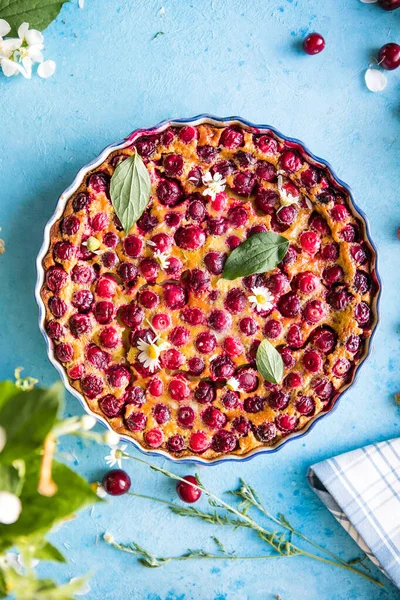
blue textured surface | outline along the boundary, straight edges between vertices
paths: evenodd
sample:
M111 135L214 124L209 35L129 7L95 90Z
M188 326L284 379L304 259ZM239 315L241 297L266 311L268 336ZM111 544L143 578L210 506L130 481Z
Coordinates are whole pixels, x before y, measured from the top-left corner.
M307 438L290 444L275 455L258 457L249 462L198 469L204 483L218 493L235 486L239 475L256 487L271 510L282 512L296 525L346 558L357 556L358 549L309 489L305 477L307 467L320 459L372 442L399 435L399 411L391 397L399 389L398 318L399 261L396 228L400 221L400 205L398 201L399 153L399 73L391 72L386 92L374 95L365 89L362 72L373 54L399 31L400 14L389 14L355 0L328 2L269 0L231 0L165 1L165 17L158 13L163 3L151 0L96 2L86 0L85 10L79 10L74 2L65 6L58 20L45 31L46 57L57 60L57 75L48 81L0 78L0 223L7 253L0 257L0 378L10 377L18 364L47 384L57 376L46 358L44 342L36 326L37 310L33 294L35 279L34 260L41 243L44 224L52 214L57 198L79 169L105 146L140 126L152 125L167 117L186 117L206 111L219 115L238 114L255 122L269 122L284 133L302 139L314 153L329 160L340 177L351 185L358 205L369 215L372 236L380 251L380 270L384 287L381 305L381 322L371 358L362 368L361 376L334 414L320 423ZM126 496L83 512L53 535L53 540L68 557L68 566L42 565L42 573L64 580L92 570L90 600L99 598L153 600L267 600L280 593L282 600L378 600L399 598L399 592L371 567L372 573L385 582L386 592L351 574L301 558L252 562L195 562L170 564L158 570L145 570L131 556L119 553L95 538L107 529L123 542L133 540L161 554L176 554L195 547L214 548L209 536L217 534L230 550L250 555L263 549L250 532L233 532L173 516L162 507ZM61 444L60 451L82 473L95 480L104 472L104 449L75 441ZM175 499L173 484L133 462L127 466L135 491ZM298 49L304 34L317 29L326 37L327 47L321 55L309 58ZM158 460L159 464L185 475L194 469ZM68 414L82 413L77 401L69 397ZM159 30L165 34L151 40Z

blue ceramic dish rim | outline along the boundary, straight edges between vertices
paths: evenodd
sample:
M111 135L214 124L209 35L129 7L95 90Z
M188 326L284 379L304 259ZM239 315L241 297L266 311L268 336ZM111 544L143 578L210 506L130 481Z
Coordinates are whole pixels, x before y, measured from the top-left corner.
M265 454L273 454L281 449L291 441L298 440L309 434L317 423L334 412L340 401L354 383L358 380L360 369L370 355L373 347L373 341L379 321L380 296L382 289L382 283L378 270L378 252L370 234L369 222L364 212L356 203L350 187L338 177L329 162L314 155L303 142L295 138L288 137L272 126L263 124L255 124L238 116L234 116L222 118L206 113L185 119L167 119L150 128L141 128L134 131L120 142L109 145L93 160L81 168L70 186L63 192L58 200L55 211L47 223L44 230L44 239L36 260L37 278L35 289L35 296L39 311L39 328L45 340L48 358L58 372L67 390L78 399L83 409L92 416L109 431L114 431L104 418L90 409L82 395L74 388L70 384L65 371L55 358L51 344L44 327L45 308L41 295L41 290L44 280L43 260L48 250L50 239L50 230L55 221L60 217L69 198L79 186L87 173L101 164L111 152L123 148L132 143L132 139L138 137L142 134L153 134L163 130L170 126L209 123L216 125L222 125L239 123L261 133L266 132L272 132L277 138L301 148L314 163L327 169L337 184L344 189L349 196L354 213L362 219L365 229L365 235L374 254L373 261L374 273L378 287L374 300L373 312L374 316L374 324L363 356L356 368L352 379L337 397L332 407L326 412L320 413L307 423L303 430L297 431L280 440L275 446L256 448L250 451L248 455L228 455L213 459L207 459L200 457L175 457L163 450L148 450L144 448L135 440L124 434L119 434L121 441L126 441L132 444L142 453L148 456L161 457L179 463L190 463L202 465L216 465L225 462L246 462L257 456Z

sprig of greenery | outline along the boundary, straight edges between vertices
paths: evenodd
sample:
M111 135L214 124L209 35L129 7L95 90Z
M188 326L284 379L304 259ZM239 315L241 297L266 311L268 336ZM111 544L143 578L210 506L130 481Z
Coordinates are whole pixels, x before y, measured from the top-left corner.
M81 589L84 579L76 580L62 586L50 580L39 580L32 565L35 559L65 562L65 558L60 551L47 541L45 536L55 524L67 519L84 506L100 501L88 482L64 464L53 459L58 437L72 433L85 435L95 422L89 415L62 420L60 415L63 407L63 388L61 384L57 384L48 389L35 388L36 379L30 377L22 378L20 368L15 371L16 382L6 381L0 382L0 417L2 445L0 449L0 494L6 492L14 505L20 505L19 514L14 513L11 520L2 513L0 517L0 599L11 593L18 600L73 600L75 593ZM8 551L12 547L16 548L22 560L23 566L17 562L17 555Z
M168 505L171 511L180 516L199 518L207 522L217 525L228 525L235 528L246 527L255 531L259 537L272 548L274 554L267 556L284 557L302 556L349 571L366 579L380 587L384 587L381 583L364 572L357 569L339 557L330 553L332 557L328 558L307 551L294 544L290 538L295 534L314 545L314 542L293 528L287 520L282 515L276 519L265 508L261 503L255 490L241 479L239 489L234 491L230 494L239 497L243 500L237 508L229 504L208 490L198 479L196 484L190 482L175 474L135 456L119 451L121 457L134 460L171 479L184 482L202 491L208 498L212 506L225 510L227 514L221 514L217 511L211 512L205 512L193 507L185 507L153 497L131 493L131 495L159 502ZM289 536L281 531L271 531L262 526L251 517L248 513L251 506L256 506L266 516L280 526L285 528L289 532ZM178 557L161 557L168 560L184 560L185 554ZM326 553L324 548L317 545L320 550ZM127 548L123 545L120 549Z

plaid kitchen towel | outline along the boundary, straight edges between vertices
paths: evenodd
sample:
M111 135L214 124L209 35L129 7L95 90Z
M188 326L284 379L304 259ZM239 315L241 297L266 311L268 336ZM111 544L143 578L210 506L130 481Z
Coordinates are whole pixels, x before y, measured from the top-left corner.
M334 516L372 561L377 566L400 588L400 438L374 444L321 462L310 467L307 478L312 488Z

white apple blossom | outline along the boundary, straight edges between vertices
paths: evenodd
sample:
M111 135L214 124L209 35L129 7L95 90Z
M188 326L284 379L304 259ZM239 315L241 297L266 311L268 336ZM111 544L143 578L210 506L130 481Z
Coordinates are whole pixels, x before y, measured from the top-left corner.
M43 43L44 39L42 33L35 29L29 29L29 23L23 22L18 29L18 38L3 38L10 32L11 28L7 21L0 19L0 67L6 77L22 74L26 79L30 79L32 75L32 68L34 64L39 63L38 73L40 77L46 78L52 75L55 70L55 65L54 61L45 61L42 52L44 47Z
M15 523L18 519L22 510L22 506L20 498L14 494L10 492L6 491L0 491L0 523L7 525Z
M209 171L202 177L203 186L205 184L206 188L202 193L203 196L209 195L213 201L215 199L217 194L224 192L226 185L226 181L219 172L214 173L214 177Z
M116 432L112 431L107 431L105 434L105 443L110 446L116 446L118 445L120 441L120 437Z

